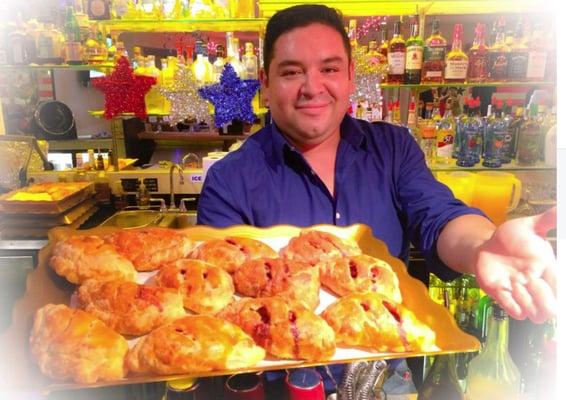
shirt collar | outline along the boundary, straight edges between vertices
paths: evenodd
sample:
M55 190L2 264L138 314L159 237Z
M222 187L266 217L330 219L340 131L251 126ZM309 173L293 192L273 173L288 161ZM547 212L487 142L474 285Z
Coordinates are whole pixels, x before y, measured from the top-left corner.
M348 142L355 150L361 148L366 145L367 139L363 130L358 121L346 114L340 125L341 140ZM270 126L271 132L272 156L278 161L283 163L285 152L291 152L296 154L300 154L281 132L273 121Z

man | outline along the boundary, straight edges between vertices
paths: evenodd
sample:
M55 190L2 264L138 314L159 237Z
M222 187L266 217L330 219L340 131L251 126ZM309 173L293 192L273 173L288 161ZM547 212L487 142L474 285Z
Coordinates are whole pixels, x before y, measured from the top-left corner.
M198 211L198 223L214 226L248 224L262 227L280 224L303 226L324 223L345 226L362 222L372 228L374 236L384 241L392 254L407 262L410 243L424 252L430 271L445 279L455 278L459 273L474 274L481 287L516 319L529 318L535 322L542 322L555 315L555 258L551 247L544 239L546 232L555 227L555 209L540 216L509 221L497 228L477 209L469 208L454 198L448 188L437 182L425 164L422 152L406 129L385 123L372 124L351 118L347 114L354 81L350 44L341 19L335 10L321 5L301 5L277 12L268 22L264 44L264 68L260 73L263 94L268 102L273 122L249 138L239 150L228 155L209 170L201 194Z

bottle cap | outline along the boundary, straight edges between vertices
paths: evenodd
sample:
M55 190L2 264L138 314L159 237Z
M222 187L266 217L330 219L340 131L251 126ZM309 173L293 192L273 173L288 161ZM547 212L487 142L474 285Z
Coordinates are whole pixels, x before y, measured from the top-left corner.
M507 314L505 310L498 304L494 302L492 305L492 314L495 319L503 319L507 317Z
M167 386L175 390L185 390L189 389L193 387L197 381L195 378L188 378L184 379L172 380L167 382Z

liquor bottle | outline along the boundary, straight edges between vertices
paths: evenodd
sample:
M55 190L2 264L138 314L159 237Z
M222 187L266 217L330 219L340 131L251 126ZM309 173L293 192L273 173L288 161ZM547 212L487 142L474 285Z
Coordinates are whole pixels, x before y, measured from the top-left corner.
M452 156L453 160L458 158L459 150L462 144L463 133L463 129L466 122L469 116L469 98L465 98L464 101L463 112L456 118L455 125L455 134L453 151Z
M540 81L545 78L547 62L547 50L543 38L542 30L540 25L535 25L532 35L528 56L526 79L530 81Z
M504 163L508 163L517 158L517 154L518 140L522 125L526 122L523 115L525 110L521 107L517 107L513 116L511 112L505 117L509 119L509 127L508 131L510 136L508 141L505 142L504 159ZM507 110L512 109L508 105Z
M491 168L497 168L501 166L503 157L502 154L504 150L504 144L508 134L508 121L503 118L501 112L498 116L496 111L492 116L488 116L485 126L484 145L484 159L482 165ZM496 106L502 107L502 102L496 102ZM491 109L492 105L488 106ZM490 114L491 110L487 113Z
M469 57L468 82L482 82L488 79L488 48L485 42L485 24L477 23L475 30L475 35L473 44L468 53Z
M212 66L208 60L208 58L205 58L204 43L198 39L195 45L196 58L191 67L195 80L199 86L212 82Z
M220 44L216 46L216 58L212 66L213 70L213 82L218 82L220 81L220 77L226 63L225 57L226 55L224 46Z
M378 47L377 42L372 40L368 44L368 50L365 57L366 57L367 62L379 67L378 70L383 71L387 71L387 57L380 53Z
M520 374L508 351L509 318L505 311L497 304L493 304L490 317L489 315L487 337L484 349L480 354L470 361L468 368L466 395L466 400L489 399L508 400L520 398Z
M381 38L379 47L379 51L385 58L387 61L388 47L389 47L388 36L387 22L385 20L380 26Z
M234 37L232 32L227 32L226 34L227 48L226 46L227 52L227 58L226 62L231 64L235 71L237 75L241 78L244 73L244 68L240 60L239 51L239 39Z
M419 34L419 27L418 20L416 17L412 24L411 34L406 43L405 73L405 78L404 80L405 84L420 84L421 78L421 71L423 63L423 56L424 42Z
M512 81L521 81L525 80L528 66L528 48L525 43L522 19L520 18L517 24L513 39L513 43L510 50L508 64L508 79Z
M353 19L351 19L350 18L347 32L350 43L352 50L355 50L357 47L357 20Z
M144 75L152 76L157 79L157 84L152 87L145 96L145 100L146 110L148 114L159 114L163 112L164 108L164 99L159 92L157 88L158 85L161 85L162 79L161 71L156 67L155 62L155 56L150 55L146 57L146 61L144 71Z
M242 57L242 63L244 67L245 73L244 79L258 79L258 61L257 57L254 53L254 48L253 43L249 42L245 42L245 53Z
M538 161L539 155L539 148L541 139L541 129L540 124L537 118L538 114L538 105L534 103L530 105L529 114L529 118L520 126L517 148L517 162L521 165L534 165Z
M461 136L460 139L460 145L458 151L457 165L463 167L471 167L478 163L480 159L482 146L483 127L483 123L479 115L480 100L469 99L468 103L469 109L469 116L463 120L460 129Z
M395 22L394 27L394 34L388 45L388 53L387 53L389 72L388 70L387 83L402 84L404 80L405 68L406 46L405 41L401 33L401 20Z
M438 19L434 19L432 25L432 33L426 40L424 48L423 57L422 80L423 83L443 83L444 63L447 45L446 40L440 33L440 24Z
M426 120L422 125L420 131L420 147L424 154L425 159L427 166L431 167L434 163L435 159L436 139L436 127L432 120Z
M445 71L444 78L445 82L464 83L467 77L468 61L468 56L463 52L462 48L463 28L462 24L455 24L454 26L451 51L446 55L445 66Z
M437 139L435 163L438 164L449 164L451 160L454 146L455 128L455 123L451 109L451 104L447 102L444 115L437 125L436 135Z
M423 383L418 392L417 400L464 400L464 396L457 377L454 354L435 355L433 363Z
M497 35L494 43L489 47L488 54L488 58L489 62L488 67L489 81L504 81L507 79L508 59L510 50L505 43L505 21L504 17L500 17L497 24Z

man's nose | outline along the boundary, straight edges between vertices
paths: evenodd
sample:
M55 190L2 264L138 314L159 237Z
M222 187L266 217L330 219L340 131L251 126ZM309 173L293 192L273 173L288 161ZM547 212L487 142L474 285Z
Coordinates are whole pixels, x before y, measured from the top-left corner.
M324 87L322 74L317 71L315 72L309 72L304 75L304 81L301 90L302 95L309 97L314 96L322 92Z

